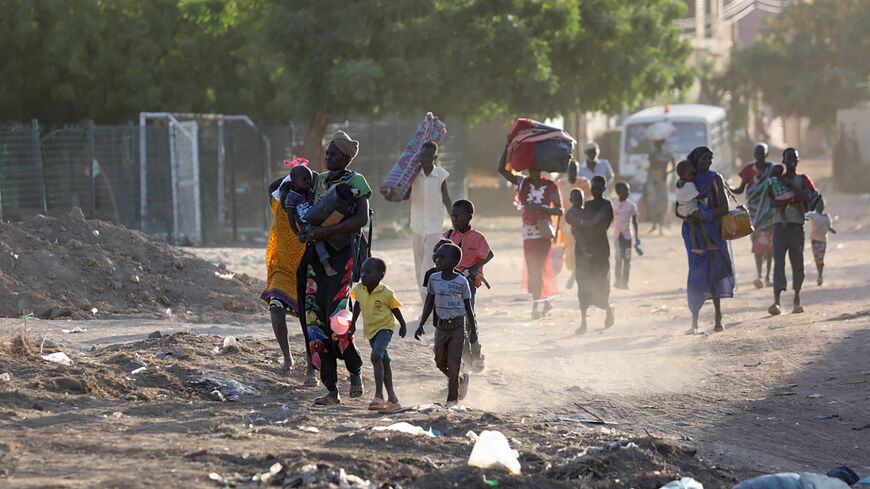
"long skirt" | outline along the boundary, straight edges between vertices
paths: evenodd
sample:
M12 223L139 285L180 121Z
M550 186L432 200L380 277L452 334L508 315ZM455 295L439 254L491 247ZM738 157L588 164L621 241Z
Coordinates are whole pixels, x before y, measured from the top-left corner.
M330 318L338 312L349 308L349 295L352 283L353 259L352 245L337 251L327 244L330 255L331 264L338 274L334 276L327 276L313 246L308 246L297 271L297 291L304 313L299 316L309 355L317 352L321 365L321 380L328 389L333 390L335 382L334 366L337 358L343 359L350 374L359 375L361 368L360 354L351 335L335 335L330 328ZM312 359L316 367L318 362Z
M524 240L525 275L524 290L531 294L533 300L537 302L551 299L559 294L554 268L550 256L552 245L552 240L544 238Z
M581 309L594 306L604 309L609 308L610 280L610 264L608 255L596 255L586 256L582 253L579 243L575 249L575 276L578 287L578 298Z
M272 197L271 202L273 217L266 252L267 286L259 298L268 303L274 298L280 300L289 310L289 314L298 315L297 288L297 269L307 246L300 242L291 229L287 215L283 207L276 199Z
M697 234L695 239L699 243L704 243L699 226L690 226L684 222L682 226L682 233L688 258L689 270L687 282L687 301L689 310L694 313L699 312L706 299L719 298L733 298L733 291L735 282L733 268L726 240L722 239L719 218L701 223L705 227L712 242L719 248L715 251L706 251L702 254L691 253L692 246L689 234L693 228Z

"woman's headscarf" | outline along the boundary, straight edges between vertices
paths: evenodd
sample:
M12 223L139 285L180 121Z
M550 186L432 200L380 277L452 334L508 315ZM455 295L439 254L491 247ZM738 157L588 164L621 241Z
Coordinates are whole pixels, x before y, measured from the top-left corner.
M347 156L351 160L358 154L359 146L359 141L351 139L349 135L343 131L339 130L334 133L332 137L332 143L338 148L340 152Z
M703 155L708 153L712 155L712 151L709 147L705 146L698 146L689 153L686 158L697 171L698 166L698 162Z

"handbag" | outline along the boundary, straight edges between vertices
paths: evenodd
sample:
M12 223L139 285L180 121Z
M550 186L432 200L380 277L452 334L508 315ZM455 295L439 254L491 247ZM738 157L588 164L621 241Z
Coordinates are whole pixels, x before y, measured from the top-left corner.
M751 215L744 205L739 204L734 208L729 210L727 214L720 217L720 232L723 239L728 240L738 239L750 235L754 230ZM726 196L726 203L729 199L736 202L738 201L727 185L724 185Z
M747 209L743 205L739 205L720 218L721 234L722 238L726 240L732 240L741 238L750 235L754 230L751 221L750 215Z
M551 217L547 217L545 218L541 218L537 220L537 226L542 238L554 240L556 236L554 226Z

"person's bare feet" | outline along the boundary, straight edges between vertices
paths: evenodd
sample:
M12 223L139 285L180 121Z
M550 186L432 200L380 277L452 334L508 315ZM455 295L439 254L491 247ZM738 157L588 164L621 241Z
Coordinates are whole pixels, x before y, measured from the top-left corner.
M314 402L315 405L323 406L324 405L336 405L341 403L340 397L338 391L329 391L326 395L316 398Z
M583 322L580 327L575 330L575 335L582 335L586 333L587 331L587 323Z
M309 387L315 387L319 385L319 381L314 370L313 365L309 364L306 371L306 376L303 385Z
M771 315L778 315L782 313L781 308L779 304L774 303L774 304L769 307L768 312Z
M608 329L613 326L614 322L614 308L613 306L609 306L606 312L606 316L604 324L604 329Z
M542 317L546 316L550 313L553 308L553 307L550 301L546 301L542 309L541 314Z
M290 374L290 370L291 371L294 364L294 361L291 355L290 357L285 358L282 366L279 371L279 375L285 376Z
M759 277L755 279L753 283L756 288L757 289L761 289L764 287L764 283L761 278L762 277Z

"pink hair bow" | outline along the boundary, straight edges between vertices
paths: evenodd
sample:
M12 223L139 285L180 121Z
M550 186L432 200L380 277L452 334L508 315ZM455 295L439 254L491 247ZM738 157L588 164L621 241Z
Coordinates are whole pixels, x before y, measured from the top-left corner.
M301 166L308 166L309 162L307 159L301 157L297 157L290 161L284 161L284 165L288 165L292 167Z

